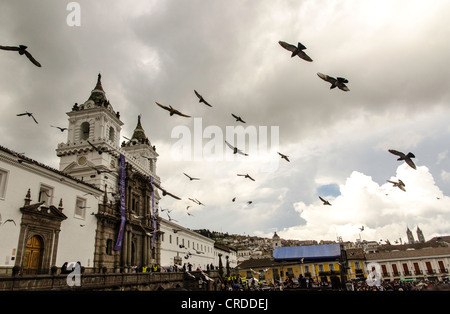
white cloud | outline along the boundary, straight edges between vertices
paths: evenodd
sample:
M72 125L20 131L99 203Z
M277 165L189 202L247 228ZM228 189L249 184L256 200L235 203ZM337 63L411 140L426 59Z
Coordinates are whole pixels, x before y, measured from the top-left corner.
M361 235L363 239L378 240L394 240L404 236L407 226L411 229L419 225L428 239L438 230L446 233L450 232L448 221L450 217L450 198L442 195L427 167L421 166L414 170L404 163L397 168L396 176L388 179L395 181L401 179L406 185L406 193L387 182L380 185L373 181L371 177L356 171L352 172L344 184L340 186L341 195L333 199L329 199L332 205L328 206L324 205L318 200L309 204L298 202L294 204L295 209L306 222L306 224L284 229L278 232L283 238L335 240L340 236L345 241L355 241ZM365 226L364 232L360 233L359 227Z

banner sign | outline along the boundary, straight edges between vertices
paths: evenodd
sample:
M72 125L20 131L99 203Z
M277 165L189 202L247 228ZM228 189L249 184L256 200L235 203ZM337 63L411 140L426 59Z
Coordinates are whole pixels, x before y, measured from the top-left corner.
M121 220L120 227L116 244L114 248L116 250L121 250L123 242L123 237L126 219L126 215L125 200L125 179L126 175L125 168L125 156L122 154L120 154L120 173L119 177L120 183L119 189L120 195L120 204Z
M154 198L154 191L153 178L151 175L150 177L152 189L151 198L152 196L152 213L153 229L153 234L151 248L153 249L155 244L156 236L157 223L156 222Z

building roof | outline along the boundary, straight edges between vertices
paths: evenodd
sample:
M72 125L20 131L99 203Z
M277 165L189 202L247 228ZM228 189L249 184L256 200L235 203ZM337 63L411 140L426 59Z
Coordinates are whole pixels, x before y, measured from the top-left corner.
M372 253L366 253L366 260L378 260L397 259L414 258L418 258L432 256L450 256L450 247L427 247L429 248L413 249L399 250L387 251L383 251Z
M264 267L277 267L291 265L296 265L299 263L296 261L278 261L271 257L266 257L268 258L262 258L254 259L252 258L248 260L245 260L237 266L241 269L257 268Z
M5 147L1 146L0 145L0 150L13 156L16 158L18 163L22 163L24 162L28 164L32 164L37 166L43 169L53 172L53 173L72 180L79 184L81 184L90 188L93 189L103 192L101 189L92 184L85 182L66 173L62 171L58 170L39 162L24 155L11 150ZM64 180L64 178L60 178L60 182Z
M313 260L325 260L336 259L340 258L341 254L340 244L327 244L325 245L297 246L293 247L278 247L274 249L273 256L275 260L282 261L297 261L303 259L304 261Z

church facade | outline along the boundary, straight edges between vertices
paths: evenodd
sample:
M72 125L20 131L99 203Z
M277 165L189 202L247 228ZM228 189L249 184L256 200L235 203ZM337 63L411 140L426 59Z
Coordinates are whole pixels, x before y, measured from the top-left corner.
M60 170L104 190L104 194L95 215L97 219L97 226L95 238L95 248L94 267L98 270L120 272L130 270L133 266L142 267L160 264L160 244L158 210L160 197L155 185L160 186L160 179L156 174L156 163L158 155L145 134L141 124L141 117L139 116L133 135L130 139L120 142L120 134L123 123L120 119L120 114L114 110L103 89L100 73L96 85L87 101L80 105L75 104L68 113L69 121L67 142L58 144L57 154L60 158Z

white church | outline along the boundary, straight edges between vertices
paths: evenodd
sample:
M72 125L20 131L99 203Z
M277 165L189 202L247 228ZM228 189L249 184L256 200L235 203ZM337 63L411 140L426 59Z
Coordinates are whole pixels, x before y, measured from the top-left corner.
M57 145L56 153L60 160L59 169L55 169L0 145L0 275L7 275L15 272L23 275L48 274L56 267L60 268L66 262L80 262L86 272L129 272L133 267L181 265L187 261L195 268L199 267L204 269L213 263L215 254L213 241L190 230L174 224L159 217L159 201L165 193L161 193L161 181L156 172L157 152L145 134L139 117L132 138L126 141L120 142L122 122L119 113L115 112L103 89L100 74L88 100L80 105L76 103L68 114L68 124L67 141ZM175 235L175 230L182 230Z

